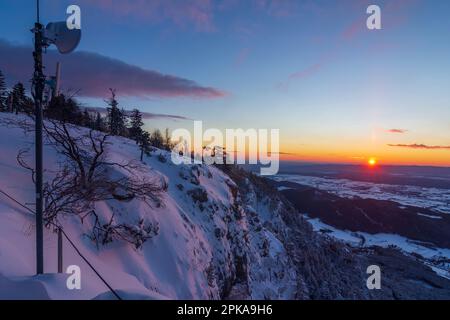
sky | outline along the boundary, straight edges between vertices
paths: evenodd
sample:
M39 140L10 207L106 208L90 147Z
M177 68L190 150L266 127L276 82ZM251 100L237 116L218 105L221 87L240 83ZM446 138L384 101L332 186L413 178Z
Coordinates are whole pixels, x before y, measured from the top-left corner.
M315 162L363 163L374 157L382 164L437 165L450 167L450 2L446 0L200 0L41 0L41 20L45 22L66 20L66 7L72 4L80 5L82 13L82 40L76 52L67 56L62 56L50 49L45 57L46 73L51 74L57 61L62 61L63 90L77 92L78 100L86 107L104 107L109 88L117 89L120 105L128 110L137 107L147 113L147 128L191 128L193 120L203 120L205 128L255 128L280 129L280 144L284 160ZM33 0L2 0L0 4L0 69L5 73L10 85L17 81L27 81L31 76L30 49L33 37L29 31L33 24L35 14ZM368 30L366 26L366 9L371 4L379 5L382 13L382 30Z

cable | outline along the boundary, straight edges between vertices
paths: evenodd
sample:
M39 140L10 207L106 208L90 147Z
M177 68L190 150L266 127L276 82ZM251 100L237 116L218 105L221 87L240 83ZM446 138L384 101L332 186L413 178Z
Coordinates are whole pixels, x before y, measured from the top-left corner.
M30 212L34 214L36 213L33 210L26 206L21 203L5 192L0 189L0 193L1 193L14 202L20 206L26 209Z
M94 272L113 294L118 300L123 300L118 294L109 284L100 274L95 268L81 252L66 233L63 228L63 227L53 222L49 223L61 230L62 233L67 240L77 253L86 263ZM21 203L10 195L4 191L0 189L0 193L2 194L20 206L26 209L30 212L34 214L36 214L33 210Z
M62 227L59 227L62 233L72 246L78 254L88 265L102 281L114 295L118 300L122 300L122 299L117 293L106 281L91 264L81 253L74 243L72 241L65 232Z

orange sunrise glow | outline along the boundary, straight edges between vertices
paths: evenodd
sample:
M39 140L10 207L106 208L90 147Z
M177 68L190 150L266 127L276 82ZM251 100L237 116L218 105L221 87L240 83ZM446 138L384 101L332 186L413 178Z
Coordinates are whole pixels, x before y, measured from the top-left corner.
M368 165L371 167L375 167L377 164L377 159L375 158L370 158L368 161Z

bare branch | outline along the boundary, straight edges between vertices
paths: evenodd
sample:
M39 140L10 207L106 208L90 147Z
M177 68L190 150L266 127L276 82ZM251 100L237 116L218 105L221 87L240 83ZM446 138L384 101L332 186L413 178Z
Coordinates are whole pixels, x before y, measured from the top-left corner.
M27 149L20 149L16 157L18 164L23 168L30 171L31 172L32 180L34 184L36 183L35 176L35 169L30 166L25 160L24 158L29 152L29 148L25 148Z

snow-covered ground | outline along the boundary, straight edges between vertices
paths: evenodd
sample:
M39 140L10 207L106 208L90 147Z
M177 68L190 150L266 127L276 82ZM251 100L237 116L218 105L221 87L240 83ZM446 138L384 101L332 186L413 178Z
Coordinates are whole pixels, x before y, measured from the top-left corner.
M445 213L450 213L450 190L444 189L370 183L366 182L354 181L346 179L336 179L297 175L286 175L277 175L273 180L292 182L311 187L331 193L341 197L350 199L357 197L368 199L385 200L389 200L394 201L402 205L407 205L431 209ZM318 219L307 219L312 225L314 230L318 232L325 233L333 238L358 247L367 247L376 246L385 247L394 246L408 254L418 254L424 258L423 262L428 265L439 275L450 279L450 249L440 248L436 248L401 236L396 234L370 234L363 232L353 232L346 230L339 230L332 226L326 224ZM423 214L418 214L431 219L439 219L442 217ZM281 191L290 188L282 186L278 189Z
M99 248L85 235L91 231L89 223L82 224L78 217L70 216L60 219L65 231L81 251L105 279L124 298L155 299L219 299L224 285L235 277L240 254L244 252L250 268L247 293L250 298L291 299L294 295L296 280L292 265L285 250L276 235L262 226L263 220L251 224L246 216L247 212L235 205L231 187L235 184L221 170L210 166L177 166L172 163L167 152L157 150L145 159L145 168L136 174L167 180L169 186L162 199L163 206L147 206L143 201L136 199L127 202L115 200L101 201L95 204L95 209L100 218L107 223L113 214L116 218L131 224L137 224L140 218L159 226L159 233L138 249L127 243L117 241ZM34 215L4 196L0 194L0 298L22 297L34 299L77 299L112 298L107 288L77 254L68 242L64 241L64 268L70 265L78 265L81 269L82 290L68 290L66 286L67 274L57 275L57 236L49 229L45 229L45 276L35 277L35 232ZM26 147L32 147L33 134L26 135L20 128L2 125L0 129L0 189L12 195L20 202L33 208L34 192L30 172L17 164L16 157L19 150ZM140 151L134 142L124 138L112 137L108 152L111 159L119 163L139 158ZM46 171L45 179L49 179L58 162L63 160L50 146L46 146L44 159ZM207 201L200 207L188 192L197 189L207 192ZM0 114L0 120L15 119L16 115ZM261 254L265 243L268 254ZM262 232L254 232L253 228L257 228ZM249 233L253 236L244 241Z
M282 174L274 177L275 181L288 181L312 187L346 198L352 198L356 197L381 200L390 200L406 206L415 206L439 211L443 213L450 213L450 189L428 188L415 186L403 185L382 184L367 182L355 181L347 179L336 179L308 176L288 174Z
M397 248L403 252L409 254L417 254L423 257L423 262L431 267L437 274L446 278L450 279L450 249L442 248L428 247L418 241L414 241L396 234L370 234L363 232L353 232L346 230L340 230L324 223L318 218L312 219L305 215L308 219L308 221L313 227L314 231L324 233L340 241L342 241L356 247L368 247L377 246L386 248L392 246ZM442 260L448 260L443 263Z

